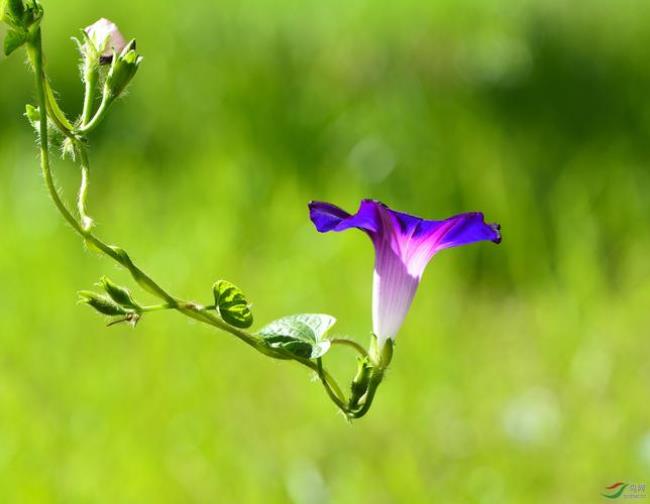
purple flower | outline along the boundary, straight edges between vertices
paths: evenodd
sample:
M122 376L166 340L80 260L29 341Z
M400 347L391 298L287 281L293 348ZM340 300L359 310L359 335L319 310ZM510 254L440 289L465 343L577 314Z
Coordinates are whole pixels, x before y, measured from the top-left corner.
M356 214L351 215L337 206L322 202L309 202L310 218L319 232L342 231L352 228L357 228L365 232L373 242L376 254L373 291L373 331L381 348L388 339L394 339L402 324L410 306L425 268L432 257L442 249L484 241L500 243L501 237L498 224L485 223L483 214L477 212L460 214L441 221L427 220L392 210L382 203L372 200L363 200Z

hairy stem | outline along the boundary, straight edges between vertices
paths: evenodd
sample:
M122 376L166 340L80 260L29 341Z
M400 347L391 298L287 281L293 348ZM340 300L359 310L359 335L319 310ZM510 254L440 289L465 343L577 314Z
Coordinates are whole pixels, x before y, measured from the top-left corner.
M87 152L85 146L80 143L76 143L76 149L80 159L81 177L80 186L78 195L77 206L82 227L84 231L89 232L93 224L93 220L87 213L87 199L89 180L89 162Z
M97 82L97 70L84 71L84 78L85 88L83 109L81 117L81 127L85 126L91 118L93 104L95 97L95 89Z
M41 114L39 128L41 170L48 191L57 209L66 221L86 242L127 269L133 278L143 289L162 300L162 304L143 307L142 312L169 309L173 309L193 319L208 324L233 335L262 353L275 358L286 358L286 356L277 352L263 344L259 337L227 324L215 313L198 304L180 299L170 294L135 264L123 249L107 244L91 232L89 223L93 222L86 212L86 200L88 184L89 164L86 149L80 139L71 135L65 117L58 107L48 83L43 64L41 31L38 27L31 35L27 45L28 55L35 73L36 93ZM56 125L72 139L79 154L82 170L82 178L77 205L81 221L78 221L64 203L57 189L50 164L48 133L48 113L54 120ZM362 416L369 407L375 390L369 390L364 404L358 413L351 413L346 406L345 397L335 379L324 369L320 358L315 362L308 359L295 358L294 360L317 373L330 399L349 417ZM109 100L104 99L90 122L73 133L85 134L94 128L103 117L109 104ZM334 343L351 346L364 355L368 355L361 346L350 340L340 339ZM84 115L88 110L84 104Z
M53 91L46 78L44 82L46 105L47 112L54 123L61 132L67 137L73 140L76 140L72 132L73 127L59 106Z
M175 308L166 303L162 303L162 304L143 306L139 307L139 311L142 313L158 311L173 309Z
M113 100L109 98L107 98L108 94L104 93L102 100L97 110L92 118L89 122L84 121L80 127L74 132L81 135L86 135L96 128L103 119L109 107Z
M363 417L369 410L373 402L376 391L382 380L384 371L377 368L372 371L371 377L369 383L368 389L364 397L363 402L360 408L349 413L350 418L357 419Z
M337 406L340 410L347 414L348 412L346 404L345 398L340 390L336 391L331 387L329 382L328 377L325 373L322 363L322 358L319 357L317 360L317 372L320 379L327 393L330 398Z
M134 279L142 288L166 302L169 306L191 317L205 322L230 332L241 339L252 341L257 339L243 331L233 328L215 316L195 309L193 304L175 297L170 294L133 263L128 254L120 248L108 245L88 230L84 229L83 225L75 219L62 200L56 187L50 165L47 115L42 113L39 128L41 169L48 191L58 210L64 218L79 235L87 242L126 268L131 274ZM43 66L43 60L41 42L41 32L39 27L32 36L28 44L28 53L36 75L35 81L38 101L42 111L46 109L46 99L45 86L46 78ZM82 147L81 151L85 159L85 152Z
M47 110L45 90L45 85L46 79L43 68L43 62L41 46L41 32L39 28L33 35L28 44L27 51L35 72L36 93L41 113L39 129L41 169L48 191L54 202L57 208L67 222L78 232L84 236L84 232L74 217L68 210L58 194L51 172L49 162L49 143L48 139Z

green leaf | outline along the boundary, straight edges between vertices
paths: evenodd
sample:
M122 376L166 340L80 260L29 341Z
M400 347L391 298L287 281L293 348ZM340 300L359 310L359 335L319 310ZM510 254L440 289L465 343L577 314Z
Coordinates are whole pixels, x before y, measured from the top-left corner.
M7 7L11 13L15 18L19 18L23 17L25 11L25 7L22 0L7 0Z
M27 32L23 30L12 29L7 32L4 41L4 54L8 56L25 43L27 39Z
M330 341L325 338L326 332L337 322L334 317L324 314L299 314L282 318L270 323L259 331L258 335L262 337L271 348L284 350L293 356L304 358L318 358L325 354L330 348Z
M213 287L215 306L221 317L224 321L233 326L240 328L247 328L251 326L253 322L253 317L250 305L243 293L237 286L225 280L218 280Z
M24 16L25 9L22 0L4 0L0 2L0 21L4 21L13 26L20 22Z

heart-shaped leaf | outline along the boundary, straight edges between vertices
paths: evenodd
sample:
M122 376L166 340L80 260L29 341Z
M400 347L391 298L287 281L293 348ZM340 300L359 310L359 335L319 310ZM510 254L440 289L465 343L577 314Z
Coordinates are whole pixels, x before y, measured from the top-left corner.
M225 280L218 280L213 287L215 306L221 317L224 321L233 326L240 328L247 328L251 326L253 322L253 317L250 305L243 293L237 286Z
M322 357L330 348L330 341L324 338L327 332L337 320L333 317L325 314L299 314L281 318L262 328L258 333L272 349L280 349L293 356L306 359Z

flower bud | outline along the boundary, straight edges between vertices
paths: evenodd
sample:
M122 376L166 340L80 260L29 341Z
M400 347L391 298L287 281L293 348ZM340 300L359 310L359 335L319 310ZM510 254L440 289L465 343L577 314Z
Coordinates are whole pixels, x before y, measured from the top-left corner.
M117 285L113 281L106 277L103 277L100 281L100 285L110 297L115 302L123 307L137 309L138 305L133 298L130 292L127 288Z
M113 61L106 79L104 92L109 94L110 99L114 99L120 96L135 74L143 58L135 52L135 40L132 40Z
M91 291L81 291L79 294L79 302L87 304L93 308L98 312L105 315L113 316L130 314L130 312L116 303L110 298Z
M99 62L102 64L107 64L111 62L113 58L113 54L120 54L127 45L127 41L114 23L104 17L93 24L85 28L84 31L86 38L86 44L90 44L86 51L86 57L90 56L90 52L99 56Z
M365 357L358 360L357 372L351 384L351 392L349 400L349 406L353 409L358 406L359 401L366 392L368 388L372 368L367 357Z
M25 115L29 121L33 125L31 126L37 127L40 122L41 117L39 108L31 105L27 103L26 108Z
M24 115L27 119L36 132L39 133L40 127L40 122L41 118L40 109L29 104L26 105L26 110ZM59 138L56 127L50 119L51 118L47 117L48 125L48 135L52 138Z

